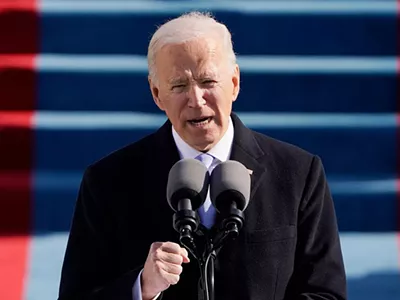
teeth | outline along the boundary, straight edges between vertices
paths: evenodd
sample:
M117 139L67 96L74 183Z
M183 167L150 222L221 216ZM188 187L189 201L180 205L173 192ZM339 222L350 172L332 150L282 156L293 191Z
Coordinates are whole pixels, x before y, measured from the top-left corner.
M208 118L204 118L205 119L194 120L193 122L199 123L197 122L203 122L208 120Z
M190 123L198 125L199 124L205 124L209 122L210 120L210 118L203 118L205 119L194 120L190 121Z

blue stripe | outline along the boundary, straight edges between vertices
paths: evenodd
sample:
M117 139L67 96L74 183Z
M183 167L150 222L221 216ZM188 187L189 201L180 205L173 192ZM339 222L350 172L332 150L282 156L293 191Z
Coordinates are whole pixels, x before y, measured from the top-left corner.
M396 57L354 57L332 56L317 57L303 56L266 56L238 56L238 63L242 72L251 73L310 73L333 74L343 73L348 74L382 74L395 75L397 70L397 62ZM145 56L137 55L64 55L42 54L37 57L37 69L42 72L128 72L148 73L147 59Z
M330 188L333 194L394 194L397 192L396 187L396 179L380 179L358 180L348 180L337 178L329 180ZM34 184L35 190L55 191L64 190L77 190L80 184L82 177L82 172L60 172L40 171L35 173L34 177Z
M395 15L397 11L396 1L385 1L381 0L371 1L278 1L228 1L224 0L214 1L116 1L84 1L86 0L74 1L40 0L40 10L42 13L61 14L69 13L80 14L94 14L98 13L115 14L138 14L142 13L153 14L179 14L190 10L213 11L224 11L237 12L243 14L342 14L348 14L377 15L381 14L388 15Z
M167 120L164 114L156 114L132 112L69 112L47 111L40 111L35 114L34 123L34 127L38 130L95 130L112 129L116 130L145 129L157 129ZM278 128L277 129L296 128L396 128L396 114L343 114L339 113L335 114L314 113L310 114L306 113L301 114L297 113L243 113L238 113L238 115L247 126L254 129Z

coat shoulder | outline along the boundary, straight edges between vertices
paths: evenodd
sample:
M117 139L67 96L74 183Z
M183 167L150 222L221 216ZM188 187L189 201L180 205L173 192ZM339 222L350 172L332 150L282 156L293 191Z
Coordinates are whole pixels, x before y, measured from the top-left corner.
M255 139L260 147L266 155L275 159L281 159L286 160L289 162L297 161L298 162L304 162L306 163L312 161L317 155L301 147L282 140L277 139L255 131L252 131Z
M138 140L115 150L89 165L86 170L99 175L104 174L112 175L115 173L119 173L124 170L135 168L136 169L141 169L148 165L154 151L156 147L154 133L153 133Z

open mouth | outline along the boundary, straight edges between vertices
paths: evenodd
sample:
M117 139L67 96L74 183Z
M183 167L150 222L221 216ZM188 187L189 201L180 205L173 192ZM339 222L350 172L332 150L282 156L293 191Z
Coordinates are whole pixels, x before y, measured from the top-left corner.
M205 117L203 118L194 119L187 121L191 124L195 126L202 126L208 124L212 119L212 117Z

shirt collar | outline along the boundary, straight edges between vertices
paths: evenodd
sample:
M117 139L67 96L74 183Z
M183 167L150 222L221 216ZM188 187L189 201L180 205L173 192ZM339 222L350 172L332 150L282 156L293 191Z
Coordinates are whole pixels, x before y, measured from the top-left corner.
M231 118L229 118L229 122L227 131L218 143L214 147L210 149L207 153L218 159L219 161L223 162L229 159L231 152L232 145L234 136L234 129L233 124ZM173 137L179 152L181 159L190 158L195 158L202 153L189 145L182 139L176 131L172 125L172 131Z

